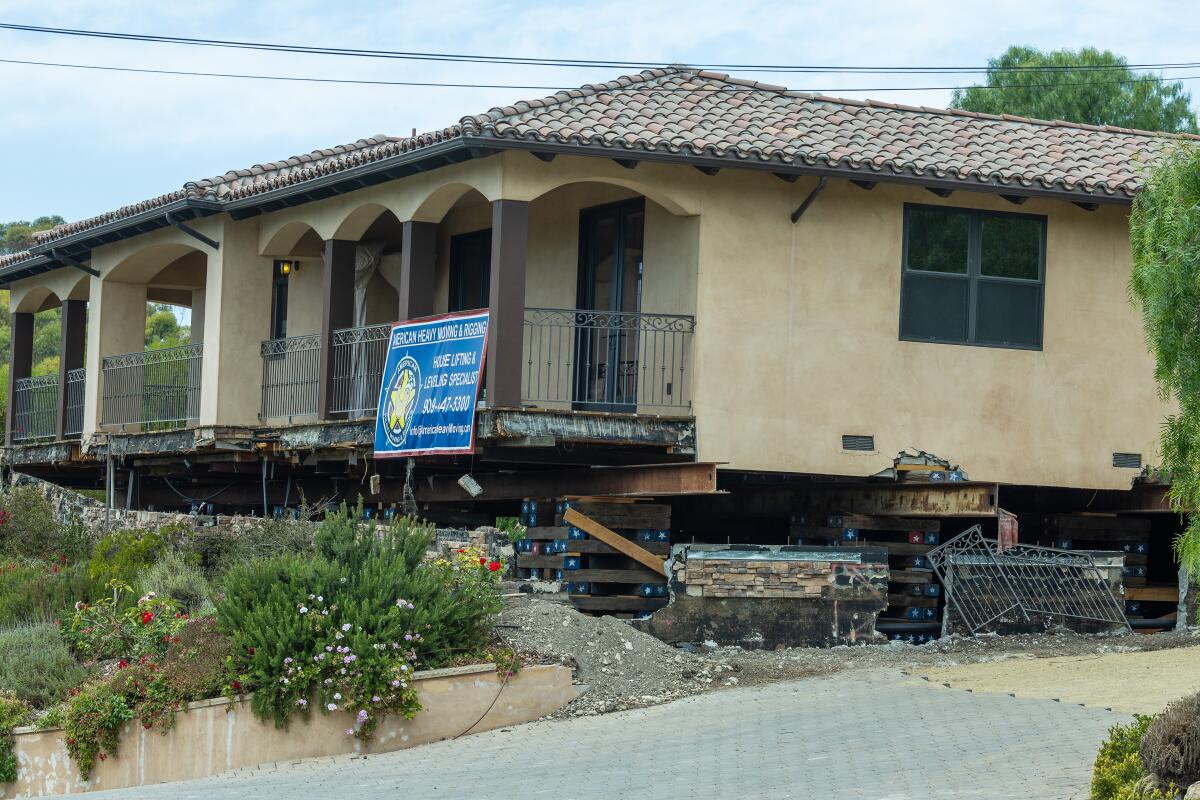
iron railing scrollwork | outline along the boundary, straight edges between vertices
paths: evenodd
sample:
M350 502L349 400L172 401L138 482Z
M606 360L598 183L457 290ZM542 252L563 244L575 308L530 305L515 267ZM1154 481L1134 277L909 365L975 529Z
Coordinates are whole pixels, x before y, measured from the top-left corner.
M13 406L13 426L12 439L15 443L54 438L56 433L58 404L58 376L36 376L15 380L12 400Z
M315 415L318 409L320 338L318 334L307 335L264 341L261 345L262 369L262 387L261 416L265 419Z
M120 426L137 425L149 428L166 428L182 425L199 417L200 393L203 344L192 344L183 346L104 357L102 366L104 386L102 424L106 426Z
M696 319L688 315L540 308L525 309L523 401L534 403L569 403L576 407L633 412L641 410L683 410L691 407L690 380L691 347Z

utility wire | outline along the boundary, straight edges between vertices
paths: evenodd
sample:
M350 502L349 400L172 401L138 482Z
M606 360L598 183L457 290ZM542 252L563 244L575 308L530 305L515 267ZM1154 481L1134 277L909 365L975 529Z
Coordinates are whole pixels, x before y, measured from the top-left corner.
M612 68L635 69L670 66L668 61L638 61L595 59L569 59L440 52L403 51L286 44L77 29L0 22L0 29L56 35L129 41L317 55L528 66L543 66L565 68ZM856 66L766 64L721 64L689 65L695 68L736 70L745 72L891 74L978 74L1000 72L1079 72L1119 69L1183 69L1200 67L1200 62L1163 62L1165 63L1061 66L1053 65L1031 66L944 66L922 67Z
M434 82L327 78L321 77L252 74L157 69L0 58L0 63L34 66L159 75L312 83L439 88L498 89L537 90L554 92L578 88L574 86L550 85ZM1199 79L1200 74L1170 77L1147 77L1108 81L1052 82L1017 85L989 86L985 85L923 86L894 87L890 86L821 89L811 88L782 90L804 92L817 94L975 89L990 90L1021 88L1049 88L1119 84L1172 82ZM747 86L689 87L640 86L637 91L648 94L721 94L754 92L779 95L781 90L745 85Z

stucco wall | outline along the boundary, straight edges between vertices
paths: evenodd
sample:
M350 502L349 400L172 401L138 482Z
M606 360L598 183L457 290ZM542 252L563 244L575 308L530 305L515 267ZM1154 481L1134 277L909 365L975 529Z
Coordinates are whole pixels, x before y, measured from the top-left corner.
M136 720L124 726L116 756L97 764L88 782L82 781L68 755L59 730L17 732L14 740L19 769L17 782L0 786L0 797L31 797L111 789L193 779L272 762L357 753L382 753L457 736L532 721L561 707L575 697L569 668L558 666L530 666L511 676L506 685L492 666L417 673L415 684L423 708L412 721L389 716L380 725L369 743L345 735L352 718L346 714L312 714L308 723L296 718L285 731L256 719L245 700L230 704L222 699L192 703L186 713L177 713L175 727L164 735L156 730L144 730Z
M787 184L765 175L722 173L704 190L698 301L696 408L701 459L727 461L738 468L864 475L889 465L892 454L904 447L918 447L963 464L973 479L1016 483L1127 489L1132 472L1111 467L1113 451L1140 452L1150 464L1155 461L1157 431L1166 408L1158 399L1137 313L1125 296L1130 264L1124 209L1107 205L1092 213L1065 202L1030 199L1019 211L1047 215L1044 341L1039 351L900 341L898 337L903 205L907 202L1013 211L1016 207L995 195L961 192L943 200L922 189L883 184L868 192L844 181L832 181L796 226L787 217L814 183ZM875 435L878 455L850 454L839 449L842 433Z

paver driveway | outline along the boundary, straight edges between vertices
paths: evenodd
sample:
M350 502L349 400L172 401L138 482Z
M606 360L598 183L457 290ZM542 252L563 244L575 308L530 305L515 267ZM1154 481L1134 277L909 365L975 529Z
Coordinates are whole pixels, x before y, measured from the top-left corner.
M330 797L379 800L401 797L420 798L619 800L627 798L854 800L931 800L935 798L1047 799L1086 798L1092 760L1109 725L1129 719L1119 713L1044 700L950 689L891 671L865 671L757 687L726 690L650 708L596 717L537 723L367 758L342 758L262 767L204 780L96 793L87 797L155 800Z

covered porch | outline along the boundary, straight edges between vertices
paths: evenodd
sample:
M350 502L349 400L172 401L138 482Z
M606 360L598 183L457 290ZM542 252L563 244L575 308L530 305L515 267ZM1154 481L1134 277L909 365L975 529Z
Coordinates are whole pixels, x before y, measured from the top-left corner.
M488 200L472 186L455 183L432 194L410 221L401 222L388 208L363 206L351 213L338 233L357 237L322 239L316 229L298 220L267 234L264 254L273 257L271 327L274 336L260 344L262 371L260 419L270 425L308 424L314 421L374 418L391 322L488 307L491 317L486 375L480 395L481 407L690 417L698 225L695 217L675 213L629 188L590 180L557 187L530 201Z

